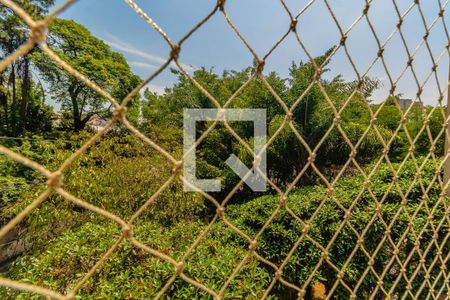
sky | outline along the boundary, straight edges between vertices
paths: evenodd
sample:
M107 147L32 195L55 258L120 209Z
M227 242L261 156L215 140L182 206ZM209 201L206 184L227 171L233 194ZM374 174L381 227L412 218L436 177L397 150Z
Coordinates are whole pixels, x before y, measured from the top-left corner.
M58 17L74 20L87 27L91 33L105 41L114 50L123 54L133 71L144 79L150 76L170 56L170 48L163 38L123 0L79 0ZM219 74L224 70L239 70L252 65L253 57L227 23L223 15L219 11L184 43L180 55L180 61L190 73L200 67L212 68ZM258 55L263 56L290 27L290 19L279 0L227 0L225 6L230 18ZM166 33L173 42L177 42L215 7L216 0L135 0L136 4ZM445 47L449 41L442 22L438 20L430 32L428 40L429 48L424 44L416 51L413 68L421 85L430 74L432 65L429 50L438 61L437 80L433 75L424 86L422 100L426 104L436 104L439 95L437 81L439 81L442 91L446 88L449 65L448 53ZM311 56L321 55L340 41L340 33L323 0L316 0L300 16L297 26L297 32ZM353 28L348 35L347 44L349 53L360 73L364 74L378 53L376 41L364 17ZM283 78L288 77L288 70L292 63L309 60L292 32L266 60L265 73L276 70ZM399 19L392 0L373 0L368 15L381 43L393 32ZM418 47L426 30L417 7L409 8L414 0L396 0L401 15L408 11L403 23L402 32L411 53ZM386 46L384 53L386 65L395 81L406 66L408 56L398 31ZM343 30L347 30L363 11L366 0L328 0L329 4ZM353 80L357 77L342 47L331 60L326 78L331 78L340 74L347 80ZM387 96L390 85L386 72L379 59L366 75L381 79L382 86L371 98L379 103ZM398 83L397 93L402 93L404 98L415 98L418 88L412 73L408 68ZM154 92L161 93L176 82L175 76L167 69L147 86ZM439 1L443 4L449 0L427 0L420 2L426 23L430 26L439 13ZM295 15L310 2L305 0L284 0L291 12ZM450 9L444 15L445 22L450 23ZM57 0L56 7L65 1Z

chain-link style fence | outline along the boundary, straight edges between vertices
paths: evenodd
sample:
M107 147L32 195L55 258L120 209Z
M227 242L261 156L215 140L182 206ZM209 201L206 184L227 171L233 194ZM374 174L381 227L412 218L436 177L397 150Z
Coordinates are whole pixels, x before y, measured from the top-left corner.
M157 298L163 297L175 281L181 279L218 299L222 298L230 284L236 277L247 260L254 259L273 269L274 275L261 297L267 298L276 284L284 285L296 291L299 298L304 298L308 287L321 266L326 265L336 273L335 282L328 282L329 289L324 292L327 298L336 297L335 292L338 286L347 290L351 298L357 298L357 291L369 272L376 280L372 284L369 299L407 299L411 298L442 299L450 297L450 275L448 271L450 253L448 228L450 223L446 189L449 179L443 180L442 175L449 156L447 151L441 161L434 152L437 140L444 137L448 140L448 120L444 101L449 85L441 86L437 77L437 68L442 59L449 55L449 43L436 58L430 49L429 34L437 24L441 22L448 42L449 38L445 17L445 10L449 1L435 0L440 9L433 20L427 23L419 0L414 0L404 13L399 10L397 0L392 0L398 19L397 25L384 41L379 38L369 14L373 0L365 0L365 7L357 19L346 30L342 27L328 0L311 0L296 14L292 12L283 0L278 0L290 19L286 31L264 56L259 57L227 13L226 0L218 0L213 10L177 42L173 41L155 21L131 0L126 1L151 27L161 35L170 47L170 55L166 62L127 96L119 101L60 58L46 43L47 28L55 16L76 4L75 0L68 1L39 22L34 20L13 0L0 0L2 4L10 8L26 23L30 30L29 39L23 46L0 62L0 73L19 57L26 54L36 45L62 68L108 100L114 107L113 117L103 129L99 131L69 157L58 169L53 171L1 145L0 152L16 161L41 173L48 179L46 190L30 204L0 229L0 239L20 223L53 193L57 193L66 200L111 220L122 226L122 234L85 275L64 295L46 288L0 277L0 286L26 291L55 299L74 299L87 280L100 268L125 240L157 258L173 265L173 274L157 294ZM201 191L184 179L182 172L183 160L178 160L132 125L127 119L127 105L135 95L164 70L173 63L217 109L227 108L244 88L255 78L259 78L285 111L285 117L281 125L267 141L266 148L274 141L283 128L289 127L309 154L308 162L292 183L282 190L269 178L265 178L279 196L279 203L255 237L249 236L227 219L226 205L243 184L242 179L221 203L207 193ZM162 154L172 165L172 175L130 219L126 220L72 195L62 187L64 171L81 155L118 122L122 123L130 132ZM407 116L414 104L402 109L399 102L394 104L401 111L401 120L392 137L387 142L377 128L377 118L384 102L375 110L367 105L371 118L370 124L357 142L353 144L340 124L340 115L359 90L371 68L380 61L388 77L390 94L395 94L398 83L407 70L411 71L417 87L417 102L422 102L422 91L426 83L435 77L439 94L439 104L430 111L423 110L425 121L416 137L406 134L411 149L397 169L390 162L388 155L391 145L399 131L406 128ZM184 43L214 15L221 15L253 56L255 63L255 73L223 106L200 84L189 73L178 59ZM216 207L216 215L178 261L173 258L148 246L134 237L133 230L134 221L153 204L169 185L178 179L196 190ZM187 275L184 270L186 260L205 237L218 219L248 242L248 251L220 289L214 289ZM263 72L266 59L292 33L315 68L315 78L290 108L270 85ZM349 164L354 164L365 179L360 191L348 205L343 205L334 191L336 183L343 175L342 170L331 183L321 172L315 163L316 152L332 130L338 130L351 150L343 169ZM297 31L299 18L317 1L323 1L330 15L340 32L340 43L326 58L322 65L317 64ZM314 148L310 147L294 125L292 114L313 85L317 85L334 114L334 123ZM303 227L300 236L281 263L275 264L258 253L259 239L283 207ZM357 77L359 83L342 106L338 109L321 83L322 69L333 57L340 48L344 51ZM289 199L290 193L309 167L322 179L328 191L326 196L308 219L301 218L290 207ZM358 70L347 45L347 37L359 22L366 22L378 46L378 53L366 70ZM322 251L321 257L306 279L299 284L288 281L283 275L283 271L299 245L306 241ZM388 190L382 198L374 196L370 180L383 161L393 173L391 188L398 189L401 202L399 210L388 221L383 218L382 209ZM318 242L310 232L311 225L327 201L331 201L344 211L342 222L330 240ZM361 144L371 130L378 136L385 149L370 172L359 165L355 158ZM392 75L384 56L386 46L396 34L400 36L407 54L408 61L397 78ZM399 187L399 174L407 159L412 160L415 167L414 184L420 184L422 204L414 211L408 209L410 188ZM330 258L329 250L347 225L357 238L353 250L340 266ZM362 231L354 228L351 222L353 210L364 191L368 192L377 207ZM404 21L413 9L417 9L421 18L413 21L423 23L425 34L416 48L410 49L403 34ZM358 251L367 257L367 264L356 285L347 285L343 272ZM419 82L413 63L416 55L422 47L426 47L433 64L424 82ZM364 243L367 232L375 222L382 225L383 237L374 252L366 251ZM423 161L416 160L414 149L418 136L423 133L429 137L431 148ZM445 120L437 137L431 136L428 118L437 110ZM376 256L383 244L388 244L391 250L391 258L375 269ZM421 172L431 161L438 162L433 179L429 182L421 181ZM426 207L426 221L417 232L414 226L419 209ZM402 213L402 235L393 240L391 232L398 219ZM413 246L404 257L399 255L406 237L412 237ZM428 192L437 185L440 191L440 198L428 205ZM251 153L251 147L225 121L225 127ZM218 123L214 122L197 141L191 151L200 143ZM400 281L406 287L400 295L395 292ZM434 213L438 208L444 209L436 221ZM411 262L413 257L419 258L413 266ZM429 236L424 244L424 234ZM386 280L390 281L387 288Z

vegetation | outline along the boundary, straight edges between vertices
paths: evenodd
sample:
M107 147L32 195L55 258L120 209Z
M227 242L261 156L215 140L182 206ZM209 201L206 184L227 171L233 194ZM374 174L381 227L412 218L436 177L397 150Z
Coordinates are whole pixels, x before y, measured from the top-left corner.
M65 61L89 79L118 99L122 99L134 88L140 83L140 78L132 73L127 63L122 55L113 51L102 41L91 35L87 29L73 21L57 19L50 24L49 35L48 45ZM36 52L33 59L43 78L49 85L53 97L59 101L64 112L68 112L72 118L73 130L78 131L83 129L92 116L97 115L103 117L107 116L111 106L105 98L76 78L65 71L46 55L41 52ZM129 115L136 115L136 110Z
M0 114L0 134L16 136L22 134L26 131L41 132L48 130L51 125L50 117L52 112L51 108L44 103L45 100L44 89L41 81L35 82L32 79L32 61L31 57L35 51L33 50L31 53L22 57L10 65L7 70L0 74L0 105L2 108ZM16 51L28 38L27 28L21 19L8 8L0 3L0 58L4 57ZM36 19L40 18L55 1L50 0L21 0L20 3L28 13Z
M367 298L376 286L374 273L363 274L370 260L363 251L357 251L345 267L346 260L357 244L356 230L360 235L367 228L362 246L370 254L374 253L374 271L381 274L392 256L393 245L400 245L398 257L403 262L414 247L417 234L424 230L419 242L429 244L433 234L431 228L438 228L438 244L442 243L447 227L437 225L446 213L447 200L438 203L440 189L435 183L436 162L427 164L420 179L415 180L415 166L410 162L401 168L398 184L394 184L392 170L384 163L373 176L370 189L364 189L364 176L348 176L338 182L332 198L328 196L326 188L318 185L299 188L288 197L287 206L302 220L309 220L321 202L325 203L310 225L309 239L304 239L293 253L283 272L284 279L301 286L319 262L323 252L315 242L325 247L344 220L344 209L353 208L347 224L329 249L329 261L344 271L344 281L350 286L355 286L360 278L365 275L357 294L362 298ZM35 211L23 226L33 231L33 249L12 263L6 276L45 286L63 292L73 287L120 235L120 228L114 223L87 211L72 208L58 197L54 196ZM173 266L125 242L112 256L101 270L91 278L81 292L80 296L127 298L154 297L173 273ZM211 218L205 216L205 205L201 201L196 204L185 194L170 189L157 204L157 209L151 209L138 219L134 227L136 239L179 260ZM154 178L140 173L145 168L124 159L124 164L131 165L136 175L131 186L129 182L130 174L120 165L121 172L115 172L115 180L104 175L111 173L111 162L116 159L105 142L95 154L93 153L71 172L66 188L73 193L74 185L83 185L88 189L74 188L84 193L83 198L125 218L136 209L134 201L125 203L121 199L139 199ZM248 251L248 242L219 220L200 244L188 258L185 273L213 289L219 290ZM304 227L283 206L271 224L259 238L256 250L259 254L277 265L281 263L302 234ZM241 204L230 204L226 210L226 219L253 238L279 204L279 196L267 195ZM274 276L273 269L254 258L245 263L244 268L230 285L226 295L230 298L248 297L260 298ZM168 297L188 299L208 295L178 279L168 293ZM312 282L324 282L329 290L339 274L325 262L314 275ZM399 275L399 266L395 261L389 268L384 288L388 289ZM295 297L294 291L278 284L272 293L273 298ZM178 192L184 204L191 203L192 207L177 209L166 205L174 202ZM28 298L27 294L4 289L0 293L9 298ZM408 275L412 274L419 264L421 257L416 253L409 262ZM64 219L66 228L48 240L49 228L55 228ZM427 200L427 207L423 207L422 186L431 187ZM105 168L93 167L98 157L96 153L104 155ZM390 240L385 240L386 225L391 223L395 215L396 221L391 226ZM341 284L336 291L343 298L349 298L348 292ZM395 292L402 293L406 291L406 282L400 280ZM422 270L413 282L414 287L420 286L424 274ZM378 216L375 198L384 200ZM425 259L432 261L437 251L434 247ZM111 189L103 180L113 180L117 188ZM429 213L432 209L435 218L428 224ZM120 144L117 149L126 149L129 143ZM402 201L402 193L409 199L405 205ZM85 174L92 178L92 182L87 184ZM405 231L411 222L414 231ZM440 268L432 269L432 276L436 275ZM159 183L153 182L149 194ZM355 203L361 188L363 192ZM143 181L142 186L134 180ZM151 169L156 164L152 159ZM41 217L52 215L51 219ZM381 242L383 246L375 251ZM394 164L395 170L401 166Z
M439 250L432 246L425 256L414 252L417 243L427 245L432 241L447 248L446 234L448 226L439 222L448 216L448 199L441 197L439 163L444 151L444 108L415 105L407 111L399 106L400 95L392 95L383 103L371 103L370 97L380 84L376 78L365 78L362 82L347 81L341 76L327 79L327 64L317 82L314 64L323 64L332 49L310 62L293 62L287 79L274 72L265 74L265 81L256 75L256 66L237 71L229 69L220 74L203 67L191 75L223 106L233 95L229 108L264 108L267 112L268 139L279 133L267 149L268 177L283 190L293 188L283 206L274 188L257 195L244 186L233 195L225 210L226 219L253 239L258 235L256 252L279 267L289 254L282 278L298 286L306 285L308 298L314 283L323 283L327 291L334 290L338 298L346 299L351 296L342 282L356 290L357 298L368 299L377 286L378 275L384 274L383 288L401 296L408 288L398 261L408 260L407 277L416 274L410 288L417 290L427 276L438 278L440 264L428 271L420 267L423 262L430 265ZM12 64L0 77L0 143L54 171L91 137L95 129L88 126L91 117L109 118L111 114L108 102L82 82L67 73L37 49ZM54 193L17 226L12 238L23 242L24 247L0 263L6 266L3 276L49 288L64 293L72 289L122 233L114 222L73 204ZM172 175L170 164L165 157L118 124L76 160L64 171L64 190L127 221ZM141 242L178 260L182 257L215 215L215 207L199 193L185 193L178 178L172 182L157 199L136 221L133 228L135 236ZM48 43L60 57L120 101L142 81L132 73L124 57L74 21L55 19L50 27ZM154 297L174 273L173 266L124 241L100 270L89 279L78 294L81 299L107 298L130 299ZM127 117L146 135L179 160L182 156L183 108L213 108L212 102L183 73L172 70L179 80L161 96L148 90L130 102ZM230 228L223 219L219 219L187 259L184 273L218 292L249 250L248 241ZM211 194L221 202L240 180L224 163L232 152L249 166L254 159L223 125L218 125L197 148L198 178L221 178L224 191ZM46 188L46 178L4 156L0 156L0 227L21 211ZM275 269L251 256L224 293L227 298L261 298L275 276ZM12 12L0 3L2 35L0 55L4 57L13 52L26 38L26 28ZM167 297L175 299L210 298L207 294L178 278L167 292ZM21 5L38 19L53 1L22 1ZM247 144L252 144L253 126L247 122L231 122L231 126ZM269 297L273 299L296 299L296 291L277 282ZM0 299L29 299L37 296L0 287ZM317 147L314 168L309 166L297 182L297 177L308 164L309 150L298 140L299 135L312 150ZM279 99L289 108L294 107L291 128L288 124L279 130L287 115ZM47 96L61 104L61 114L57 114L45 102ZM277 208L278 213L262 234L257 234ZM204 121L196 127L200 136L212 124ZM333 181L342 170L331 194L323 180ZM358 146L354 161L346 164L352 153L349 143ZM0 259L8 248L0 245ZM340 111L340 120L336 119L333 107ZM371 176L368 186L362 171ZM322 252L331 240L327 255ZM343 281L333 287L339 275ZM390 150L382 157L387 143ZM394 251L397 259L391 262ZM410 152L412 141L416 147Z

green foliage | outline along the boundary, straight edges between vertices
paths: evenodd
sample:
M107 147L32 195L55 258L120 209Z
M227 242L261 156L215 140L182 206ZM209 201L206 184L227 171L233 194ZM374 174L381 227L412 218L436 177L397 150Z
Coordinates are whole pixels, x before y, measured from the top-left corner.
M8 135L17 136L27 132L41 133L45 130L49 130L51 126L50 120L51 108L44 103L43 87L41 81L34 81L32 77L32 65L30 58L33 48L29 53L18 58L8 66L0 75L0 135ZM3 58L13 53L26 42L29 36L29 28L17 14L11 9L4 4L0 4L0 58ZM49 7L53 5L54 0L17 0L16 3L35 20L40 19L47 11Z
M283 272L285 278L296 285L302 285L320 261L324 248L332 241L329 251L329 261L344 271L344 283L355 288L370 260L361 249L353 253L353 257L344 267L344 263L357 245L358 238L355 233L362 235L365 230L362 247L375 259L374 271L381 274L388 261L392 258L393 247L391 243L400 244L399 260L404 261L414 247L415 237L423 230L420 241L423 245L428 245L432 240L431 228L435 228L438 235L438 243L444 243L447 226L439 227L438 224L447 213L448 198L438 203L440 189L434 177L438 162L427 162L420 179L415 181L416 167L410 162L400 168L398 164L393 165L395 169L400 169L398 184L393 184L393 173L389 166L382 164L371 179L371 189L364 189L364 176L346 177L339 181L333 193L334 197L327 196L326 187L318 186L302 188L290 194L287 200L287 206L294 216L283 206L258 241L257 250L260 255L278 265L282 262L299 238L303 238L294 251ZM265 196L240 205L231 205L227 208L226 215L232 223L253 238L263 226L280 202L279 197ZM325 261L318 269L313 278L313 282L322 281L330 291L339 274ZM366 298L373 289L377 280L373 273L369 272L364 278L358 291L358 298ZM399 266L395 261L390 267L384 280L384 287L388 290L399 274ZM413 273L421 258L417 253L410 258L408 272L409 276ZM341 298L349 298L348 291L340 284L337 291ZM425 274L421 270L412 284L416 287L421 284ZM297 218L309 224L308 238L304 238L302 234L304 227ZM394 292L399 293L406 291L406 283L402 281ZM345 213L344 208L352 210L347 223L343 225ZM430 187L427 198L423 198L422 186ZM431 224L426 223L431 210L434 216ZM385 240L387 224L391 225L389 237ZM377 201L383 202L377 216ZM434 258L432 254L426 257L430 264ZM407 198L407 202L403 204L401 194ZM339 235L334 237L337 229L341 230ZM436 276L439 270L435 269L432 275ZM407 231L410 223L413 227L411 231ZM438 249L430 249L434 254ZM318 214L313 213L320 207Z
M342 76L324 80L332 48L309 62L292 63L287 79L274 72L259 77L255 66L238 71L224 71L221 75L202 67L191 75L222 107L266 109L268 138L278 135L267 148L268 177L284 190L301 173L301 179L282 206L279 198L268 193L260 197L245 186L235 194L226 209L226 219L252 238L258 237L256 252L274 264L282 265L287 255L292 257L284 264L283 278L301 287L309 279L308 289L316 282L324 283L329 291L339 275L335 268L342 269L342 281L352 287L358 286L357 298L367 298L377 283L379 274L384 274L383 288L388 291L398 279L394 294L403 294L408 286L401 276L399 262L408 259L407 276L418 275L410 284L416 289L428 276L435 278L439 272L434 267L426 274L421 265L423 259L430 265L439 249L431 247L424 256L413 252L417 243L428 244L434 239L437 244L447 247L445 235L449 226L439 222L448 217L448 199L440 199L439 172L435 172L440 162L428 152L442 156L444 149L443 125L446 114L444 108L415 106L408 109L399 107L400 96L391 96L382 104L372 104L368 98L379 85L378 79L364 78L360 81L345 81ZM198 193L185 193L179 178L173 177L172 166L165 157L117 125L71 164L64 172L64 190L127 221L144 205L149 204L134 222L134 235L139 241L179 261L212 219L215 208ZM82 130L92 116L111 117L109 104L106 99L65 71L39 50L34 50L0 74L0 134L29 136L30 141L4 141L4 145L54 171L93 135ZM53 193L17 226L19 239L26 242L27 251L12 263L6 276L52 289L63 293L69 291L121 235L118 225ZM223 220L218 220L187 258L183 273L218 292L243 258L247 258L225 293L226 298L260 299L274 277L274 269L249 255L248 241L231 230ZM125 59L81 25L69 20L56 19L50 24L48 45L65 61L120 101L142 81L132 73ZM105 298L130 299L155 297L174 272L172 265L141 250L126 240L85 284L78 295L82 299ZM178 159L182 158L183 108L215 108L213 102L182 72L172 70L179 80L161 96L146 90L142 110L142 120L138 120L140 96L130 100L127 117L159 145ZM221 178L225 190L212 195L221 201L240 180L224 163L232 152L250 167L254 156L222 125L218 125L197 147L198 178ZM4 156L0 156L0 225L5 224L34 200L46 188L44 176ZM26 28L16 16L0 3L1 55L5 56L15 51L26 39ZM338 181L331 196L313 168L307 167L311 149L317 154L313 165L328 177L333 177L333 168L340 170L352 155L370 177L368 186L363 175L346 176ZM205 293L177 277L166 296L174 299L211 298ZM53 110L45 103L44 86L50 86L54 100L61 102L63 127L70 127L76 132L52 131ZM249 122L230 122L230 126L249 146L253 144L253 124ZM53 1L17 1L38 20ZM408 162L393 164L400 178L394 178L391 164L374 164L389 144L389 162L401 162L408 155L411 144L415 146ZM270 298L289 299L296 296L295 291L276 283ZM0 288L0 298L28 299L30 294ZM335 287L337 297L344 299L351 297L342 283ZM212 122L200 122L197 126L197 137L205 132ZM32 80L30 70L36 66L44 83ZM415 173L424 160L423 156L431 157L420 174ZM275 216L263 233L258 233L275 211ZM167 182L159 197L152 196ZM292 110L292 118L287 118L287 110ZM351 173L360 170L349 165ZM321 66L321 77L316 71ZM34 136L25 132L41 133Z
M408 110L399 108L397 104L399 97L390 97L383 106L377 105L374 106L374 111L379 110L376 125L386 128L391 132L398 131L397 135L390 148L390 158L394 161L401 161L405 156L412 144L414 144L414 155L426 155L430 152L440 156L444 154L444 122L446 114L445 108L439 106L435 107L429 106L422 107L420 104L416 103ZM404 125L401 124L402 114L405 119ZM390 140L389 136L386 136L385 143Z
M435 177L436 162L426 163L420 178L415 179L416 168L413 162L392 165L399 173L398 181L394 181L391 166L384 164L380 165L372 176L370 188L364 188L364 176L349 176L338 181L331 198L323 186L304 187L294 191L289 195L286 204L295 217L282 205L269 226L259 237L256 250L261 256L275 264L280 265L296 244L291 258L284 267L283 279L301 286L319 263L319 267L311 282L324 282L328 291L337 278L338 272L324 260L321 265L322 250L329 242L333 241L328 250L328 260L336 267L343 268L344 282L353 287L363 277L357 292L358 298L366 298L376 285L377 279L372 272L363 274L369 263L369 255L373 255L375 272L380 274L392 257L393 243L401 245L397 257L403 262L414 247L417 235L421 232L420 243L425 246L431 242L434 227L437 234L437 243L445 243L446 226L439 226L439 222L447 213L448 198L438 202L440 190ZM64 292L73 287L116 240L120 234L120 227L89 212L80 225L69 229L14 262L7 276ZM173 266L139 249L126 241L113 253L100 270L89 279L78 296L82 299L110 297L128 299L143 297L153 298L175 271ZM227 227L222 221L218 221L187 259L184 273L218 292L237 265L248 253L248 242ZM168 225L143 216L138 219L134 226L135 237L148 246L179 260L207 225L195 219L179 219ZM226 219L253 239L280 203L279 197L267 195L241 204L228 205L225 213ZM274 276L274 269L252 258L245 262L241 271L231 283L225 294L226 298L260 298ZM178 299L209 298L206 294L178 278L166 294L168 298ZM389 266L384 282L384 288L389 289L399 274L399 265L395 261ZM270 297L282 299L293 295L289 288L277 285ZM409 259L408 277L412 274L420 262L421 257L416 253ZM28 294L0 288L0 295L28 299ZM420 270L412 285L415 289L421 284L426 273ZM298 219L309 223L308 236L296 245L305 227ZM339 284L336 291L340 298L349 298L348 290ZM401 280L393 293L400 294L406 290L406 283ZM355 232L363 236L364 253L361 249L353 251L358 244L358 237ZM437 249L431 248L426 260L433 260ZM350 217L343 226L345 209L351 209ZM428 197L424 199L422 187L429 188ZM129 207L119 205L117 209L127 213ZM390 227L389 239L385 239L387 223ZM439 270L432 269L429 274L434 277ZM130 151L118 146L123 155ZM432 209L434 218L430 222L428 217ZM374 198L383 203L379 209ZM407 201L403 203L401 195L405 195ZM341 233L333 239L338 228ZM353 259L346 261L352 252ZM112 200L108 205L117 206ZM372 172L370 166L365 172Z
M128 134L117 132L113 133L103 139L72 163L64 173L64 189L75 196L109 211L127 220L168 180L171 174L171 169L167 167L168 161L148 146ZM34 247L44 246L48 239L69 228L75 228L90 218L88 212L53 193L46 201L33 211L27 219L18 226L22 229L24 239L31 239ZM0 162L3 182L1 195L3 199L1 203L0 224L4 224L21 211L45 189L45 177L1 155ZM180 180L176 179L166 189L144 212L140 218L148 218L168 225L179 220L194 219L204 211L203 199L199 195L184 192ZM59 140L55 143L36 140L24 143L20 146L12 149L52 170L56 170L86 139L85 134L78 137L73 136L73 141ZM12 190L7 187L16 188Z
M396 128L382 122L377 123L377 131L369 127L371 123L371 105L367 99L380 83L376 79L366 78L361 82L345 82L340 75L330 80L323 79L315 82L316 74L316 66L324 65L322 73L326 73L327 58L333 49L309 62L293 63L289 71L289 78L283 79L275 71L264 76L271 89L259 76L255 76L255 68L251 67L240 71L226 71L219 75L203 68L194 72L193 77L202 87L222 105L233 99L228 104L228 108L253 108L266 109L268 141L275 133L279 134L267 148L267 166L269 178L282 187L290 184L307 163L309 153L307 149L298 139L296 133L301 136L311 150L320 144L316 152L315 165L326 173L330 165L343 165L352 153L349 142L358 146L356 159L362 164L368 163L381 154L384 148L382 141L387 141L392 137ZM179 78L173 88L166 88L164 95L157 95L147 90L145 94L146 99L143 103L143 130L150 134L157 128L182 128L183 108L213 108L212 100L205 96L182 72L173 71ZM253 162L252 154L248 153L244 146L232 136L226 128L219 126L198 146L197 157L203 159L198 173L219 176L225 185L224 192L216 196L220 197L226 195L240 179L223 163L232 152L249 165ZM230 125L245 142L252 145L253 125L248 122L232 122ZM312 183L317 180L314 172L309 171L298 184ZM293 113L292 123L286 122L286 108L279 104L278 96ZM201 135L210 125L204 122L197 124L197 136ZM246 199L250 194L245 187L235 198ZM340 111L339 129L336 125L336 110ZM327 138L322 140L327 133ZM423 148L420 153L425 153Z
M46 246L44 250L34 256L25 256L14 263L8 275L21 279L26 273L27 282L38 284L63 292L74 286L117 239L121 231L115 225L105 222L97 224L88 222L75 230L69 230ZM126 241L117 249L94 276L89 279L79 294L80 299L101 298L133 299L140 298L153 298L170 278L174 271L173 266L163 260L153 257ZM184 273L217 290L231 274L232 268L245 253L245 250L223 243L226 240L215 233L199 245L186 265ZM163 227L159 224L146 220L135 225L135 233L138 239L149 246L178 258L185 252L203 226L201 223L195 222L180 223L169 229ZM234 298L262 296L265 286L270 280L269 274L252 259L243 267L245 273L232 282L226 297ZM205 293L181 280L176 280L166 296L171 299L207 298ZM0 295L22 299L28 299L30 295L26 293L18 293L12 290L0 289Z
M48 43L59 56L67 63L120 101L141 82L140 78L132 73L124 57L120 54L111 50L109 46L99 39L95 37L83 26L71 20L56 19L50 24ZM68 73L42 52L34 52L33 59L42 76L49 85L52 91L52 96L60 103L63 110L71 113L73 120L73 128L77 131L81 130L93 115L106 116L110 113L105 98L76 78ZM139 101L138 96L131 102L131 109L130 118L137 118L137 106Z

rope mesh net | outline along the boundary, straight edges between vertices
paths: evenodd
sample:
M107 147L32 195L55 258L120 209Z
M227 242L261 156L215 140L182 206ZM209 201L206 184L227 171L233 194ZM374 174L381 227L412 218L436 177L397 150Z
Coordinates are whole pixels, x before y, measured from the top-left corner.
M416 0L402 13L396 0L392 0L398 19L397 25L385 40L381 40L369 15L373 0L365 0L365 6L361 13L347 29L343 28L328 0L312 0L296 13L290 10L284 0L277 0L290 18L286 31L263 56L259 56L228 14L225 0L218 0L213 9L178 42L174 42L157 23L132 0L127 0L129 6L153 28L165 41L171 49L168 60L123 99L116 99L59 57L46 43L48 25L56 15L76 4L75 0L69 1L39 21L33 20L16 2L9 0L0 0L2 4L14 11L30 28L29 40L13 53L0 61L0 72L37 46L50 58L66 71L108 100L114 108L113 116L106 125L70 156L58 169L53 171L5 147L0 145L0 153L42 174L48 179L45 191L0 229L0 239L26 218L53 193L57 193L66 200L115 222L122 228L122 234L83 277L65 294L31 284L0 277L0 286L26 291L57 299L74 299L87 280L100 268L125 240L156 258L173 265L173 274L157 294L157 298L163 297L175 281L181 279L217 299L223 298L227 289L249 259L255 259L272 269L274 274L262 297L267 298L276 284L284 285L296 291L299 298L304 298L319 269L324 265L335 271L336 277L326 292L326 298L333 298L338 287L346 289L352 299L357 298L358 292L368 273L375 278L369 298L404 298L443 299L450 296L449 275L447 268L450 255L448 227L450 223L446 198L447 183L441 176L449 156L449 152L440 160L434 152L438 138L449 139L447 114L443 103L448 87L439 85L437 70L439 64L449 53L449 43L437 57L430 51L429 34L438 23L442 24L448 42L448 31L444 16L448 1L435 0L440 9L433 20L427 23L420 0ZM281 188L269 178L265 178L279 196L279 203L257 234L251 237L228 220L226 210L227 203L245 182L240 181L221 202L187 182L182 173L183 159L178 160L159 145L146 136L127 120L127 104L150 82L173 63L217 109L227 108L245 87L257 77L264 84L285 112L285 117L280 126L268 140L265 149L271 144L284 128L290 128L309 155L306 165L296 176L294 181L285 188ZM122 123L130 132L164 156L171 165L172 175L130 219L126 220L71 194L62 187L64 171L117 123ZM401 120L392 137L386 141L377 125L377 117L385 104L381 103L375 111L369 104L366 109L370 112L370 124L356 143L352 143L340 123L340 115L359 91L366 76L377 63L381 63L388 77L390 95L394 95L399 82L407 71L413 74L417 90L417 101L422 103L422 93L426 83L435 77L439 94L439 104L430 111L423 110L425 121L417 136L410 136L406 127L407 117L415 104L401 110L400 103L395 103L401 114ZM253 57L256 66L254 74L243 86L222 105L200 83L196 81L179 61L179 55L186 41L215 15L221 15ZM133 234L133 223L149 206L153 204L171 183L177 180L189 185L216 207L216 214L182 256L177 260L141 242ZM219 289L214 289L187 275L184 270L187 260L218 220L222 220L224 224L248 242L248 251ZM266 60L289 35L293 35L309 59L315 71L315 79L311 81L303 94L289 107L270 85L263 73ZM340 43L328 55L322 65L318 65L309 51L298 31L298 22L313 4L322 1L340 33ZM315 147L311 147L297 130L292 117L295 110L313 86L317 86L334 114L334 122ZM258 241L282 208L301 225L302 230L298 239L280 264L275 264L258 253ZM350 97L338 108L320 81L325 66L339 50L343 50L359 82ZM308 169L312 169L327 189L327 194L308 219L301 218L290 208L289 195ZM350 150L348 159L336 177L330 182L315 164L317 151L333 130L338 130ZM379 50L365 71L358 69L347 43L348 34L362 21L368 25ZM322 254L307 278L299 284L291 282L282 275L284 269L301 243L306 243L320 249ZM317 241L311 233L311 225L327 201L333 201L343 212L342 222L329 241ZM337 182L349 165L353 165L364 178L364 183L353 201L344 205L334 191ZM358 149L372 130L385 150L376 161L370 172L359 164L355 157ZM395 35L399 35L407 54L407 62L397 77L393 76L384 57L386 47ZM340 236L344 227L350 228L357 240L352 251L343 264L336 264L329 254L330 249ZM409 48L403 33L405 20L414 8L418 11L426 33L414 50ZM355 228L351 223L352 212L363 193L368 193L376 206L375 212L362 231ZM387 165L394 177L389 189L382 198L375 196L370 180L382 163ZM397 169L390 161L388 155L391 145L401 130L405 130L410 149ZM347 284L343 273L358 252L367 258L367 265L356 286ZM413 62L421 47L426 47L433 64L424 82L419 82ZM402 204L389 220L384 219L382 212L383 205L390 190L397 190ZM364 243L367 233L375 223L382 224L383 238L374 251L368 251ZM401 187L398 180L400 172L407 160L413 161L416 174L410 187ZM426 134L430 140L430 152L421 162L415 157L414 148L420 134ZM407 206L411 187L419 183L423 201L416 211L411 211ZM438 110L445 121L437 137L432 136L429 126L429 117ZM426 182L421 179L421 172L430 161L438 162L432 182ZM391 252L390 260L383 262L384 266L375 268L378 251L387 244ZM395 240L390 234L400 215L405 215L403 234ZM419 209L427 211L427 220L420 230L414 229L415 219ZM406 236L412 236L414 246L406 257L399 254ZM429 190L437 185L441 192L438 200L429 205L427 201ZM224 127L251 153L251 148L226 121ZM216 125L216 121L195 143L192 152ZM444 209L444 214L439 216L440 220L434 220L434 212L439 207ZM401 294L396 294L396 289L400 283L407 287ZM417 261L412 272L408 272L414 257ZM431 238L424 243L423 235L431 233ZM390 273L395 266L396 271L393 278ZM420 285L413 285L419 279Z

